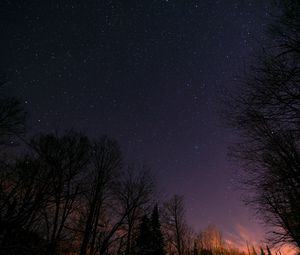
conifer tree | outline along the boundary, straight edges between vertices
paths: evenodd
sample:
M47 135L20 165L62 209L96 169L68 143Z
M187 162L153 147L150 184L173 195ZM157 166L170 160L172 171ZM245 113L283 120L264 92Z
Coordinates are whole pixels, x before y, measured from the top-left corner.
M145 215L142 219L139 232L139 235L136 241L136 247L135 251L136 251L135 255L165 255L164 244L164 239L161 230L161 226L159 218L158 206L156 205L154 208L150 219Z
M146 214L144 215L141 222L139 231L139 235L136 242L136 255L146 255L151 254L152 246L152 234L150 221Z
M151 220L152 233L153 237L152 236L153 246L153 255L163 255L165 254L164 245L164 239L161 230L161 226L159 216L158 206L156 204L155 206L152 213Z

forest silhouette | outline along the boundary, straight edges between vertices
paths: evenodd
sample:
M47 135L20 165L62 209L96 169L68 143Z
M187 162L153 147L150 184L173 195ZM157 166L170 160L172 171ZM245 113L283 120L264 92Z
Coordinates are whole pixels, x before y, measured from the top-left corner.
M26 127L27 113L19 100L3 94L0 99L0 165L0 250L3 255L23 254L69 255L73 254L88 255L106 255L110 254L123 255L222 255L258 255L273 254L268 246L255 247L247 242L247 250L241 250L225 241L217 226L211 225L197 233L188 225L185 212L184 198L177 194L164 201L159 200L155 179L148 166L140 163L129 164L123 156L118 142L113 138L104 135L95 140L75 130L41 133L28 138ZM241 183L247 192L245 203L250 206L270 229L267 242L272 247L288 244L295 246L295 253L300 247L300 152L299 147L300 97L300 2L296 0L282 0L275 3L276 9L269 31L269 44L263 48L255 64L249 68L246 78L238 95L232 94L226 101L225 120L241 134L241 142L233 146L230 153L243 164L243 177ZM5 86L7 80L1 76L1 86Z

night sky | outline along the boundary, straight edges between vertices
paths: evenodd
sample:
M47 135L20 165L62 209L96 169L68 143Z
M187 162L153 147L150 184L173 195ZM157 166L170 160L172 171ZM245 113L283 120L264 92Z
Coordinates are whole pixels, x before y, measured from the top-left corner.
M20 97L29 114L28 127L30 133L74 128L92 137L108 134L120 142L125 158L130 161L147 162L156 174L159 188L163 197L176 193L184 195L187 209L188 222L198 231L213 222L220 227L226 238L235 239L233 235L246 236L250 242L261 237L262 228L255 221L253 214L245 208L240 199L241 193L234 188L236 166L227 156L229 146L237 139L234 131L224 126L219 114L222 110L221 97L224 90L237 90L239 78L264 38L269 10L266 1L222 0L159 0L143 1L139 0L125 1L120 0L50 1L2 1L0 5L1 51L0 71L6 74L9 82L3 89L10 95Z

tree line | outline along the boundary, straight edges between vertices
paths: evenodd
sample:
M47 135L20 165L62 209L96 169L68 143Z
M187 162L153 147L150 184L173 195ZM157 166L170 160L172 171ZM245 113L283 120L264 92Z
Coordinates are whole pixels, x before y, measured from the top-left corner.
M2 254L78 254L82 255L107 254L176 254L180 255L193 254L241 254L243 253L227 246L216 228L211 227L198 234L194 233L186 223L183 197L175 195L167 201L155 201L155 183L147 166L136 164L127 164L123 158L118 142L112 138L103 136L98 139L91 139L82 133L71 130L61 133L42 133L27 139L24 135L24 123L26 115L20 102L13 98L2 96L0 100L0 247ZM234 95L225 102L229 106L226 118L235 129L241 132L240 143L233 148L232 154L243 163L243 178L241 182L247 191L246 203L254 208L258 214L271 229L269 235L270 240L274 245L288 243L300 248L300 152L299 148L300 94L300 0L279 0L273 2L278 8L269 32L270 40L255 63L250 69L238 95ZM269 254L271 250L248 248L247 254Z
M97 254L104 255L155 255L175 254L181 255L240 254L244 253L225 245L217 228L210 228L196 235L187 223L183 196L176 195L165 201L158 201L154 179L149 168L141 164L126 164L117 141L106 136L93 140L81 133L69 129L61 134L57 132L36 134L28 140L25 135L25 124L26 114L20 102L13 98L2 96L0 100L0 169L0 246L1 254L10 255L14 254L47 255L93 255Z

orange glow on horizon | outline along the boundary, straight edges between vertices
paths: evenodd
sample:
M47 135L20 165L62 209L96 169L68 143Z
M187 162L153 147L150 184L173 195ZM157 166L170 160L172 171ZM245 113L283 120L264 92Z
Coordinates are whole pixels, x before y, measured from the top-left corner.
M252 253L253 246L257 253L258 254L260 254L260 250L261 246L266 252L266 248L267 244L262 240L264 235L263 233L256 233L251 232L246 228L243 226L239 224L238 223L235 227L235 233L227 233L225 240L225 245L229 246L227 247L232 247L244 252L247 254ZM295 246L290 245L286 244L276 248L271 248L271 250L272 254L287 255L294 255L298 253L299 252Z

